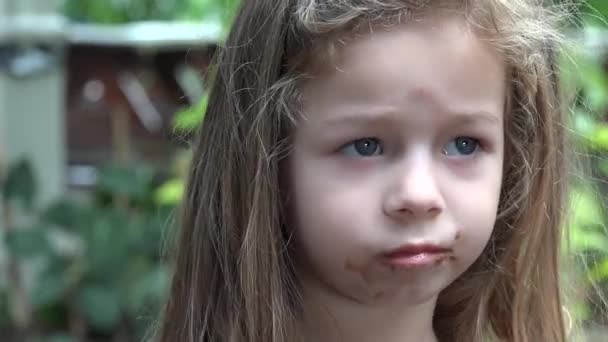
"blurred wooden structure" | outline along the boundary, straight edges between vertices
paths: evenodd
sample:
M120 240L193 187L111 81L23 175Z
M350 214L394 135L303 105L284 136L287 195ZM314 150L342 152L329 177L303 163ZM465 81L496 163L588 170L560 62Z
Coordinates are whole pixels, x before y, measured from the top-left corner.
M195 101L202 93L202 75L209 61L215 44L220 38L222 29L220 23L172 23L150 22L113 26L68 23L59 13L59 0L0 0L0 163L25 157L32 161L39 180L41 201L45 202L65 192L66 186L87 186L95 182L95 167L113 160L124 161L144 160L166 166L171 154L171 119L175 111Z
M67 74L66 115L69 173L72 186L85 186L93 182L92 167L109 162L127 163L133 161L144 161L163 167L169 164L178 140L172 139L172 119L175 112L198 101L203 91L203 77L211 58L219 32L219 27L173 23L139 23L115 27L82 25L74 25L66 55Z

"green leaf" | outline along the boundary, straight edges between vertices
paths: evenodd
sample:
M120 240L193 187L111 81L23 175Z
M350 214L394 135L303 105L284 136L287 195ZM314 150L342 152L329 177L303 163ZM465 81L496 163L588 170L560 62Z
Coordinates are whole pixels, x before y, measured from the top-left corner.
M585 8L586 6L585 12L592 17L587 19L595 24L605 25L606 19L608 16L608 2L604 0L588 0L584 2Z
M592 280L596 281L600 281L607 280L608 278L608 258L606 258L594 266L589 272L589 274Z
M163 266L157 266L149 270L134 282L130 290L131 295L129 299L130 303L129 304L132 313L136 315L142 313L146 306L151 305L158 309L166 295L170 285L169 278L169 270Z
M590 190L573 189L571 195L571 204L573 213L572 221L575 226L592 226L603 225L604 221L599 201L592 191Z
M33 286L32 297L32 303L38 308L56 305L60 306L63 305L69 290L80 286L85 275L87 260L79 258L71 258L54 255L45 259L44 269L39 274Z
M608 252L608 238L605 234L603 229L604 225L604 219L602 209L596 196L592 190L586 189L574 188L570 196L570 203L572 212L569 230L572 247L575 251L588 251L593 250L603 252Z
M119 297L113 289L108 287L104 287L96 285L83 288L78 297L79 308L92 327L100 331L109 332L115 329L121 319L121 307Z
M79 226L88 224L93 220L92 213L86 208L72 200L64 199L51 204L41 215L43 221L63 228L66 228L73 231L79 228Z
M137 292L143 297L149 299L155 300L161 302L163 297L166 295L169 288L170 282L170 273L167 267L163 266L158 266L151 271L143 278L139 281L138 286L139 291Z
M174 0L170 1L156 0L131 0L109 1L100 1L66 0L63 7L64 13L73 20L102 23L121 23L142 20L170 20L187 19L192 20L211 19L217 17L223 17L234 11L234 6L235 0Z
M577 229L572 232L571 237L572 248L576 251L597 251L601 252L608 253L608 238L603 232L599 231L595 231L587 229Z
M125 272L122 272L119 286L120 288L122 297L130 314L132 315L136 315L140 309L141 302L140 298L141 294L139 291L138 284L155 266L152 260L140 255L131 258L125 266Z
M576 133L580 136L585 138L593 135L596 129L597 124L591 116L587 112L583 111L579 108L574 113L574 128Z
M174 121L174 129L178 131L183 131L187 132L195 130L203 121L206 110L208 103L208 98L209 97L205 96L195 105L187 108L175 114Z
M131 258L135 256L144 256L150 259L155 259L159 257L161 252L161 243L163 240L163 231L173 223L173 207L166 206L157 210L156 214L138 217L130 222L129 229L123 234L123 238L128 240L128 246Z
M573 317L572 318L577 322L585 321L586 320L590 318L591 314L590 309L586 302L579 302L575 303L569 307L570 313Z
M48 272L48 271L41 275L36 284L32 293L32 304L36 307L41 307L58 303L62 301L68 286L68 282L66 278L65 270L60 270L56 272Z
M150 196L153 187L154 171L150 168L145 166L133 167L108 166L100 171L97 185L98 189L107 193L124 195L132 199L139 200L144 200Z
M48 255L51 250L49 242L47 238L46 231L38 228L32 229L26 229L22 228L9 232L5 237L6 245L10 253L17 258L28 258L40 255Z
M7 200L13 200L20 201L25 208L30 209L33 207L34 198L37 190L34 173L30 163L24 159L9 167L7 176L2 189L4 196Z
M601 60L584 52L572 50L567 53L573 61L569 61L564 65L568 69L567 74L574 75L576 82L581 86L590 109L594 111L599 111L605 108L608 104L608 80L606 74L603 69ZM593 28L586 28L586 30L593 30Z
M116 280L117 274L123 271L125 267L125 262L129 259L131 251L129 239L125 238L133 228L128 218L121 212L115 211L111 211L103 214L84 231L82 237L87 247L86 256L89 263L91 272L88 276L95 281L106 283L112 283Z
M179 203L183 197L185 185L184 184L184 180L180 179L173 179L168 181L157 189L154 196L155 198L155 202L160 205L174 205Z
M593 133L590 137L591 140L594 147L604 150L608 150L608 125L604 124L597 124L596 127L595 131Z
M106 24L124 23L128 21L125 5L125 1L93 1L71 0L66 0L64 4L64 13L71 19L76 21L91 22Z

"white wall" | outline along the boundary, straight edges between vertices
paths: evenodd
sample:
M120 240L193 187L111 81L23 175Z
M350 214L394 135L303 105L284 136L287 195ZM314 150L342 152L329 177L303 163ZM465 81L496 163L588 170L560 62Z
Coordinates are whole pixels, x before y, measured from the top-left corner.
M0 73L0 118L0 128L4 125L5 156L10 160L26 157L31 160L37 175L41 201L45 202L62 193L64 188L65 142L63 111L64 85L62 67L58 66L44 74L31 79L14 79L4 73Z
M42 205L64 192L65 155L64 100L65 81L63 62L59 53L52 53L50 63L46 63L44 67L24 76L16 76L9 71L5 63L0 64L0 158L11 160L26 157L31 160L36 172L39 188L39 198ZM38 16L45 17L57 15L58 2L54 0L0 0L0 20L5 17L5 23L23 17L35 18ZM29 31L22 35L28 38L21 40L18 30L0 40L0 49L17 46L19 51L26 55L34 51L37 46L36 32ZM52 47L57 51L63 42L50 40L46 35L39 39L45 47ZM0 31L4 28L0 24Z

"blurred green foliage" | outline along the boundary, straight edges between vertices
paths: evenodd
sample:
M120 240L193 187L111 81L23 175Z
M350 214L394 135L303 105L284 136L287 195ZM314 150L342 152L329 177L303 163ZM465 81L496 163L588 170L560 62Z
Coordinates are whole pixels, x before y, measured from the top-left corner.
M577 270L569 270L571 278L580 275L586 288L585 301L576 305L574 312L579 321L594 324L608 324L608 264L608 231L606 227L608 220L608 138L608 45L602 42L594 50L584 45L591 43L589 37L598 37L595 43L603 41L608 43L608 2L601 0L591 0L580 4L579 10L581 27L576 28L579 37L583 37L582 46L577 43L565 49L561 57L561 64L564 87L568 96L573 96L574 102L572 113L571 129L574 134L577 167L571 180L573 187L570 197L570 219L566 228L572 249L578 257Z
M27 303L7 300L20 289L9 286L0 289L0 322L0 326L15 326L14 305L27 305L30 309L26 335L47 333L51 336L62 336L82 340L93 337L105 337L109 339L119 333L130 336L129 341L141 337L150 323L155 318L168 287L169 271L161 262L161 244L164 230L169 226L173 207L156 203L153 196L160 183L151 168L143 166L131 167L106 167L100 173L98 182L87 202L79 202L73 199L61 199L40 210L35 203L36 183L28 163L20 162L9 168L8 175L1 180L4 214L10 217L17 213L26 214L29 222L21 227L12 221L5 222L3 235L10 262L23 266L35 261L36 267L32 287L28 290ZM16 281L9 284L25 287L24 282Z
M199 102L192 106L183 109L179 111L175 114L173 126L176 131L181 132L187 133L196 130L200 125L203 121L208 102L208 96L204 95Z
M181 20L219 20L225 22L229 22L239 3L239 0L114 0L110 1L88 0L64 0L64 13L74 21L104 24L119 24L137 21L156 20L166 21Z
M173 214L183 194L184 182L192 152L186 150L177 154L170 179L146 165L108 166L101 169L95 187L82 199L66 197L41 208L37 201L37 183L29 162L23 160L11 165L0 165L0 245L5 246L1 250L9 267L6 281L0 282L0 341L72 342L90 340L136 341L141 339L157 316L169 285L169 271L162 261L162 246L166 230L172 226ZM228 28L240 0L63 0L63 11L72 21L99 24L118 24L151 20L172 21L183 20L218 21ZM177 115L176 130L186 132L200 121L206 105L206 97L201 102Z

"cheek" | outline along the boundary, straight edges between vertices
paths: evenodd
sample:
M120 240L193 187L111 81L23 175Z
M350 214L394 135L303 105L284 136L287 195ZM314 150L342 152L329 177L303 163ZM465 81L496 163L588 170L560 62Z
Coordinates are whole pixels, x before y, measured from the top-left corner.
M363 234L362 227L370 226L374 206L379 203L373 190L373 184L363 183L361 179L353 179L345 176L343 171L333 166L333 164L322 160L295 153L292 163L293 168L290 177L290 188L294 201L292 210L297 230L300 234L315 240L343 240L346 244L357 240Z
M298 183L294 187L295 193L294 222L296 230L301 242L308 246L319 249L323 247L337 252L352 245L357 245L358 229L361 225L361 220L364 220L361 203L365 203L360 191L340 189L338 184L325 183L315 175L310 174L308 169L306 174L297 174Z
M349 287L348 283L354 285L357 281L352 274L346 274L347 262L360 248L358 236L354 231L356 227L352 215L343 203L341 203L336 192L329 192L322 188L308 187L299 189L297 196L297 203L295 207L295 218L294 222L295 234L296 255L298 262L298 276L306 283L319 281L339 291Z
M369 184L358 183L354 186L342 176L334 174L331 169L318 162L310 162L306 163L300 160L296 160L291 177L290 187L293 201L291 205L292 223L295 230L295 240L300 261L305 263L308 271L312 271L326 280L338 274L343 274L348 260L359 257L367 248L374 237L371 233L369 227L373 227L374 203L378 202L374 197Z
M476 184L469 184L464 188L458 190L449 200L451 204L450 211L454 218L459 228L455 237L457 250L460 257L467 266L473 263L479 256L487 244L492 234L496 220L500 191L500 182L498 177L490 177L487 182L480 182ZM472 194L465 197L461 194Z

